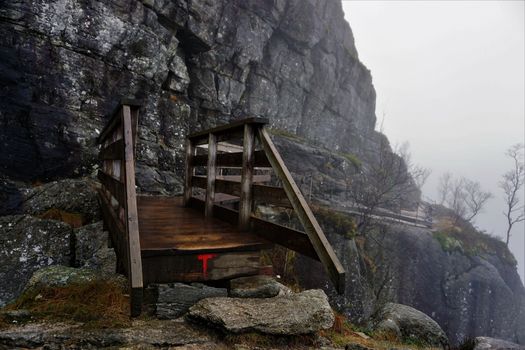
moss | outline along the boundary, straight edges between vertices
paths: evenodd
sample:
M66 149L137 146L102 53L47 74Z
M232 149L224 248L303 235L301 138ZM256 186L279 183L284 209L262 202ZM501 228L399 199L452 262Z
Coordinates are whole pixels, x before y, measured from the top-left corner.
M351 153L345 152L342 152L338 153L338 155L344 158L351 164L353 165L356 170L358 170L360 169L362 165L362 161L355 155Z
M118 283L111 281L102 281L98 280L85 283L71 284L66 286L33 288L25 292L16 300L3 309L8 310L29 310L34 320L68 321L81 322L85 328L112 328L130 326L129 311L129 300Z
M434 238L439 242L443 250L447 252L453 252L451 251L457 250L463 252L463 247L461 242L452 236L444 232L441 231L437 231L433 233Z
M346 214L341 213L337 211L322 207L313 207L313 210L316 217L320 222L324 226L332 229L336 233L341 235L348 239L352 239L356 237L357 233L357 224L354 218Z
M465 228L460 230L453 228L449 228L434 232L433 236L440 244L444 251L450 252L456 250L462 251L470 256L491 255L495 255L500 258L504 263L514 266L518 263L504 242L486 233L477 231L473 229Z
M307 141L303 138L295 134L283 129L271 128L267 128L268 132L273 135L282 137L293 140L294 141L304 142Z

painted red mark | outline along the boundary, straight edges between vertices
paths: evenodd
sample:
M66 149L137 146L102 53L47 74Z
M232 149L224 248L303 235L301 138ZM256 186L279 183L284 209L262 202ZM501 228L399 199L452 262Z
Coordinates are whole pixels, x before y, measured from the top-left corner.
M216 257L218 255L216 254L200 254L197 259L202 261L202 265L203 273L204 277L207 278L208 270L208 260Z

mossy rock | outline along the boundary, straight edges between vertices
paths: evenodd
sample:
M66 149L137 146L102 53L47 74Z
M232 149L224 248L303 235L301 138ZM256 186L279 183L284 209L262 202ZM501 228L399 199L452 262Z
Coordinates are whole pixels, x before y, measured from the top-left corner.
M114 274L115 275L104 276L94 270L82 268L76 268L58 265L46 267L36 271L32 276L25 287L25 291L53 287L64 287L70 285L79 285L94 282L99 280L106 281L112 281L125 288L126 284L126 280L123 276Z

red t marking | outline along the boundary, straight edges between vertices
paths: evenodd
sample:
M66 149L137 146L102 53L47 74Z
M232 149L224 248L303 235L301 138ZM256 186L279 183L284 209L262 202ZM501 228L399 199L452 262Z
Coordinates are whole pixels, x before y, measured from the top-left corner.
M216 257L218 255L216 254L200 254L197 259L202 261L202 266L204 278L207 278L208 273L207 268L208 270L208 260Z

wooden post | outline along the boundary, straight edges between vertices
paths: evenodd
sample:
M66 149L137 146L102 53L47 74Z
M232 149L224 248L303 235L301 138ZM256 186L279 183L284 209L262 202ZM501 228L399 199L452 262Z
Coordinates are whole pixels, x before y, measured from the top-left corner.
M213 215L213 210L215 195L216 166L217 144L217 137L212 133L209 134L208 151L207 176L206 200L205 207L205 217L210 219Z
M282 181L284 189L307 234L310 241L332 281L339 293L344 293L345 283L345 271L338 258L330 245L316 219L303 196L294 181L266 130L263 128L258 128L258 137L272 167L278 176Z
M242 168L241 179L241 191L239 207L239 221L238 225L240 230L248 230L249 226L252 209L252 186L253 178L254 156L255 145L254 138L254 130L253 126L249 124L245 124L244 128L243 143Z
M125 220L128 247L128 259L129 273L128 277L130 284L130 292L131 316L138 316L141 312L143 285L142 263L139 234L137 205L135 185L134 152L134 144L130 106L122 105L122 114L123 136L125 147L124 157L126 203L125 202L126 216Z
M192 179L194 171L193 164L193 160L195 149L193 142L188 138L186 141L185 167L185 174L184 197L184 206L188 206L189 201L192 196Z

